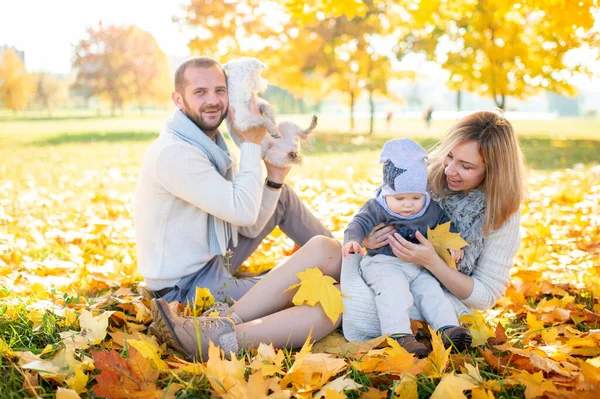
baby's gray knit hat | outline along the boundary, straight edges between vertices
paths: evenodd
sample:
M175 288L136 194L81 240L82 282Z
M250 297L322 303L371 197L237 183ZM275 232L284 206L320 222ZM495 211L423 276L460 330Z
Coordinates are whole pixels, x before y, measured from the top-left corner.
M383 148L380 158L380 163L384 163L383 174L382 195L387 196L387 195L408 194L414 193L419 194L426 194L427 184L427 168L426 163L427 153L419 144L408 138L403 138L386 142Z

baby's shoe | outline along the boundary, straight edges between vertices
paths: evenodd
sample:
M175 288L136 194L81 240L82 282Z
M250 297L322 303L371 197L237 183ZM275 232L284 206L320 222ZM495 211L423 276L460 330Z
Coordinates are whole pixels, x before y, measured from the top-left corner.
M423 344L416 340L414 336L410 334L402 334L398 335L394 335L393 337L406 351L415 355L416 357L421 358L427 357L430 352L427 346Z
M463 352L471 346L472 336L467 328L460 326L451 326L447 327L444 327L439 330L441 332L442 340L444 344L445 348L451 347L458 352Z

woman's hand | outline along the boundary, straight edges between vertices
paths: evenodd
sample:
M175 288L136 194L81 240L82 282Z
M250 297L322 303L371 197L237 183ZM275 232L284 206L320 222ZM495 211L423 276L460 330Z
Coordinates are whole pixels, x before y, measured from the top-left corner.
M395 230L393 226L381 223L374 227L367 237L366 236L361 245L369 249L377 249L382 247L388 244L387 239Z
M429 269L436 261L441 259L437 254L432 244L418 231L414 234L420 243L420 244L412 243L403 238L400 234L396 233L389 236L387 240L395 256L404 261L417 264Z

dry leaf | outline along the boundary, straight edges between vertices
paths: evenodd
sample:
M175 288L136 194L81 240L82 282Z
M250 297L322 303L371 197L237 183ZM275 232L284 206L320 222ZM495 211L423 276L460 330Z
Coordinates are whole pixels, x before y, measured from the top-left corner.
M324 275L319 268L309 268L295 275L300 279L300 283L291 286L285 291L300 287L292 300L296 306L305 305L314 306L319 302L328 318L335 324L343 310L342 295L340 290L335 286L336 282L332 277Z
M453 249L458 250L469 244L465 240L461 238L460 233L454 233L450 232L451 221L439 225L432 229L428 227L427 234L427 239L431 242L437 253L451 268L456 269L456 263L452 258L448 250Z
M162 398L163 394L156 386L156 381L160 372L153 369L149 361L142 356L134 347L130 347L128 353L128 359L123 359L115 350L107 351L96 351L92 353L96 369L102 372L94 377L98 383L94 388L96 395L105 397L109 399L150 398Z

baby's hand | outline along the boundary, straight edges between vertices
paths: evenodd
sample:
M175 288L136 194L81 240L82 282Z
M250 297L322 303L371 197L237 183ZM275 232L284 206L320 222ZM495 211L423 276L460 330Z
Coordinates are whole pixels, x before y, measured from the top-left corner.
M454 249L449 249L449 251L453 260L456 262L459 262L464 256L464 251L461 249L456 250Z
M342 251L345 258L349 258L350 253L358 253L364 256L364 252L359 242L355 241L348 241L343 247Z

